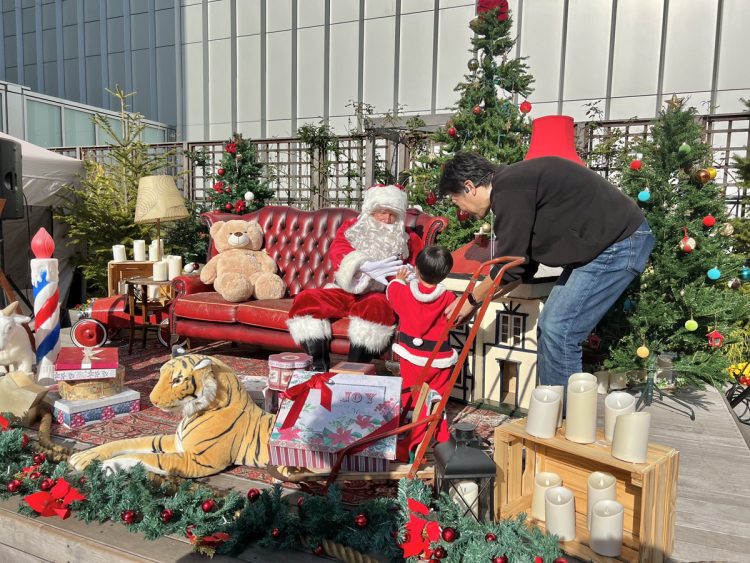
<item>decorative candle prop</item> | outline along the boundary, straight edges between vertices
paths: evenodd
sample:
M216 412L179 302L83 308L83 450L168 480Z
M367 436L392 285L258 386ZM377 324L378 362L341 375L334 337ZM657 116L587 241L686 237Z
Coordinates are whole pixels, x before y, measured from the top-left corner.
M604 500L616 500L616 478L611 474L604 472L592 472L588 478L587 493L587 524L589 531L591 528L593 509L597 502Z
M572 490L561 486L547 489L545 496L545 517L546 529L549 534L557 535L561 542L575 540L576 534L575 505L575 497Z
M30 263L34 302L35 326L35 337L37 372L37 381L48 379L52 382L54 373L54 364L60 348L60 329L59 314L60 308L58 282L58 260L51 257L56 247L53 240L45 228L40 228L32 239L31 244L32 251L35 257Z
M145 261L146 259L145 244L145 240L139 240L133 240L133 255L135 261Z
M609 390L612 391L625 389L627 386L627 372L617 372L615 373L610 373L609 384Z
M153 240L149 246L148 257L149 261L153 261L154 262L159 261L161 256L163 256L163 240Z
M479 491L478 484L473 481L465 480L467 481L459 481L454 483L449 491L450 498L461 507L464 514L468 513L473 514L478 512L478 503Z
M594 372L594 376L596 377L598 385L597 388L597 393L606 395L608 393L610 381L610 372L606 370Z
M113 260L117 262L122 262L127 261L127 254L125 246L120 244L121 245L115 245L112 247L113 253Z
M544 389L536 388L532 392L526 423L526 432L536 437L549 439L555 436L558 420L562 407L562 400L560 395L555 391L551 389Z
M535 477L535 482L532 500L531 513L531 517L541 521L545 521L545 494L548 489L555 487L559 487L563 484L561 478L558 474L551 472L540 472Z
M597 406L597 384L595 380L580 380L569 383L567 391L566 420L565 436L568 440L579 443L592 443L596 440Z
M153 281L166 281L168 278L168 263L165 261L161 261L153 263Z
M605 437L607 441L612 442L615 427L615 423L618 416L635 412L636 401L633 396L625 392L612 392L605 398Z
M628 414L624 414L617 417L615 427L612 443L612 453L613 457L625 461L635 463L643 463L647 461L649 431L651 415L646 412L636 412Z
M171 255L167 257L168 271L168 279L171 280L181 275L182 273L182 257L180 256Z
M614 500L600 500L594 505L591 523L590 546L595 553L610 557L618 557L621 553L623 536L624 508L622 504Z
M592 374L585 372L578 372L580 373L575 373L570 376L568 380L568 385L575 382L582 381L588 381L597 382L597 378Z
M554 391L560 395L561 401L561 406L560 410L558 414L558 419L557 426L558 428L562 426L563 415L564 395L564 391L565 387L561 385L541 385L536 387L539 389L549 389Z

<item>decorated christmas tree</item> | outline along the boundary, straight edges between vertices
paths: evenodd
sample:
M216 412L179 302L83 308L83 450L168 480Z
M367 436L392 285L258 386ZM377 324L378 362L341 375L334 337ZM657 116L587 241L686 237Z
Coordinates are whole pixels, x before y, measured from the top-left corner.
M729 362L725 353L731 331L750 314L750 301L741 294L743 263L742 257L733 253L733 230L728 221L722 188L713 182L717 171L711 167L711 149L703 140L704 131L693 108L685 109L682 100L674 97L653 124L649 136L628 147L621 157L621 188L641 204L655 236L655 245L649 264L641 277L632 284L600 327L600 333L609 349L607 367L617 370L632 370L652 367L655 354L671 354L679 383L718 382L726 378Z
M441 234L440 243L453 250L469 241L482 225L456 209L448 200L438 200L436 189L442 165L460 150L475 150L494 162L506 164L522 160L526 152L530 123L525 116L532 108L527 100L517 106L513 101L513 96L527 97L531 92L533 78L528 72L523 58L509 58L516 39L511 37L512 21L505 0L479 0L477 8L478 16L471 21L470 26L473 32L471 56L467 65L470 72L454 89L462 94L455 108L455 113L445 126L431 135L431 142L415 155L415 165L410 171L409 195L411 203L420 205L426 213L448 217L451 225ZM491 228L491 219L483 227L487 233Z

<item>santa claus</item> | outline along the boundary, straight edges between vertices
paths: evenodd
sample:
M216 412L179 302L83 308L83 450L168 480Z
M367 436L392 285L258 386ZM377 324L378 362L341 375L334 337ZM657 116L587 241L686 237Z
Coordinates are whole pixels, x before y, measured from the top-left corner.
M423 245L416 233L406 233L404 222L407 205L407 197L402 185L376 185L366 191L359 217L346 222L339 228L329 251L329 256L333 265L335 283L324 288L304 290L294 298L287 323L293 340L313 357L313 370L326 371L330 368L329 349L331 337L331 320L349 317L348 335L350 342L349 361L366 363L381 355L389 345L395 329L396 317L384 293L389 277L395 275L404 264L412 264Z

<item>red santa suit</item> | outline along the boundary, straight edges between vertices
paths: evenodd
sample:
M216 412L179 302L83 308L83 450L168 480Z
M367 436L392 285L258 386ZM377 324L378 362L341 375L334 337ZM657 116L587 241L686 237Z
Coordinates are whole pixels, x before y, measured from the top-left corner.
M403 417L413 408L411 387L416 384L429 357L434 350L448 322L444 309L457 298L441 284L431 288L415 280L408 283L394 279L388 286L386 293L388 300L399 318L399 331L393 346L393 352L399 356L402 381L401 408ZM458 356L446 338L431 365L424 381L442 397L451 392L448 387L452 367L457 362ZM416 428L399 441L397 453L398 458L404 461L408 459L409 451L418 445L424 436L427 425ZM447 425L444 420L439 429L438 441L443 441L447 436Z
M294 298L287 323L291 335L296 343L304 347L307 341L331 339L331 319L349 318L348 334L351 345L362 347L375 354L381 354L391 341L396 321L394 313L384 294L385 286L360 270L362 264L397 256L407 264L413 264L423 245L419 236L414 233L406 233L403 221L407 203L406 194L401 186L373 186L366 191L360 216L341 224L329 251L329 257L333 264L335 283L324 288L304 290ZM382 224L372 217L372 213L382 208L393 212L399 217L394 224Z

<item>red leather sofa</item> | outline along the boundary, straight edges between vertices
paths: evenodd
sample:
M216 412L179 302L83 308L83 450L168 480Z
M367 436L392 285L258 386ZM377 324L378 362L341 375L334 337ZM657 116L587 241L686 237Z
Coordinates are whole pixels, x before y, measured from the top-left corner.
M285 206L266 206L257 211L240 216L221 212L203 213L203 219L209 226L217 221L235 219L258 220L264 231L264 248L275 261L288 288L288 297L277 300L253 300L243 303L231 303L226 301L208 285L202 283L197 274L175 278L172 283L174 297L170 311L170 322L172 333L184 337L241 342L276 350L298 350L285 325L293 296L304 289L321 287L333 281L332 265L326 255L337 230L344 221L357 216L357 211L345 208L328 208L315 211L305 211ZM448 225L444 217L434 217L411 208L407 213L405 221L407 228L417 233L427 245L434 243L438 234ZM349 346L347 335L348 319L342 319L332 324L331 353L347 354ZM212 242L209 249L209 258L216 253Z

